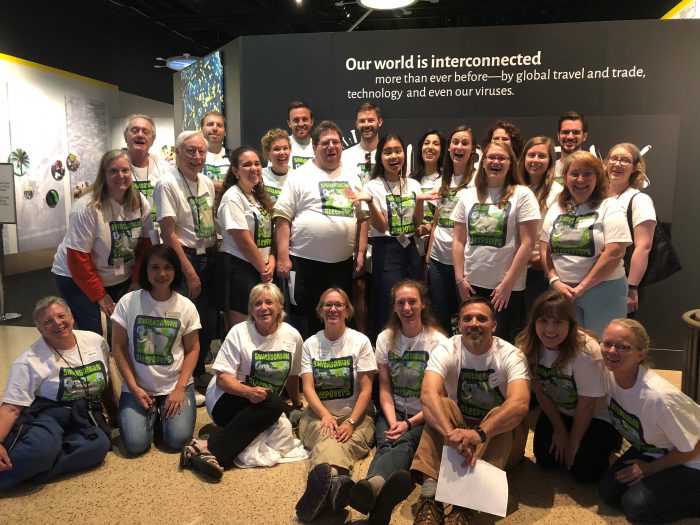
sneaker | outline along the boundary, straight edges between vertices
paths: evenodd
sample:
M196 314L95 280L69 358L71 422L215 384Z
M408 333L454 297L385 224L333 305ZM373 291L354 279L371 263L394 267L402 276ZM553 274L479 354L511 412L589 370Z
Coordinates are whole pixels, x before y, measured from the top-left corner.
M355 484L353 480L347 475L340 475L332 477L329 497L332 510L335 511L341 510L348 506L350 499L350 494L351 490Z
M196 405L197 407L201 407L205 405L206 399L205 395L202 394L198 392L195 392L195 397Z
M432 498L428 498L420 497L418 501L418 510L414 519L413 525L442 525L444 521L444 511L442 503Z
M306 490L296 505L296 514L299 520L304 523L309 523L319 515L325 503L331 487L331 466L327 463L321 463L313 468L309 473L307 479Z
M353 486L350 492L350 506L354 509L364 514L368 514L375 508L375 493L371 485L367 479L362 479Z
M392 513L395 507L409 496L413 490L414 484L408 471L404 470L399 470L394 472L387 478L378 495L374 506L374 510L370 512L369 525L388 525L390 521Z
M473 511L459 506L453 505L452 509L448 515L445 518L444 525L468 525L470 520L473 515Z

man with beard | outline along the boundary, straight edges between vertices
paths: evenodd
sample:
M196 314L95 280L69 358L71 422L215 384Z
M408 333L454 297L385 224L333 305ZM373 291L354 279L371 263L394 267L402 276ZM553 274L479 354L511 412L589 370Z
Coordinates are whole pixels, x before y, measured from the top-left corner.
M212 181L201 173L203 169L207 153L207 144L201 131L184 131L176 138L176 167L162 177L156 186L154 192L163 243L172 247L177 254L181 264L186 286L181 292L194 302L200 317L202 327L199 333L200 353L193 375L198 382L194 388L206 389L206 380L204 362L212 340L215 326L215 312L211 306L207 285L210 261L217 243L213 210L215 192ZM197 396L198 406L204 403L204 396Z
M411 467L412 471L423 478L420 501L414 524L420 525L448 523L453 524L467 524L473 511L454 505L449 515L445 519L442 503L436 501L435 496L443 445L454 447L464 458L464 466L474 467L478 458L502 469L507 469L519 463L523 457L528 429L526 419L530 397L529 372L526 358L517 348L493 335L496 327L493 307L488 299L472 295L459 306L459 333L431 353L422 384L421 401L426 425Z
M332 121L322 121L313 131L312 136L315 158L301 167L286 182L274 207L275 227L275 240L277 251L277 277L289 280L290 306L290 322L305 339L314 334L323 327L316 313L317 303L322 293L330 287L342 288L349 296L352 291L352 274L362 269L367 245L368 217L366 206L355 204L345 195L348 191L361 185L356 173L341 165L342 144L340 128Z
M563 174L561 172L564 160L574 152L580 150L587 137L588 126L586 117L582 114L575 111L569 111L559 117L558 126L558 139L561 149L560 158L556 161L555 168L555 179L563 179Z
M156 127L152 118L142 114L134 114L126 118L123 133L127 151L133 170L133 179L135 188L146 197L151 206L152 218L155 224L157 214L153 198L154 187L159 179L170 170L170 166L162 162L154 155L148 153L156 138ZM154 228L151 240L152 244L159 244L158 229Z
M289 166L293 169L297 169L309 160L314 158L314 148L311 141L311 132L314 122L310 108L306 103L299 101L295 101L290 104L288 115L288 126L292 132L291 143L291 153L289 161Z
M200 122L201 131L207 143L207 154L203 174L212 180L216 193L221 192L224 180L228 172L230 164L229 155L231 151L224 147L224 141L226 134L226 123L223 114L217 111L208 111L202 118Z
M343 154L343 164L357 170L357 174L363 182L363 184L369 180L375 161L375 154L379 138L378 135L379 129L383 123L380 108L370 102L365 102L358 110L355 125L360 138L359 142L347 150Z

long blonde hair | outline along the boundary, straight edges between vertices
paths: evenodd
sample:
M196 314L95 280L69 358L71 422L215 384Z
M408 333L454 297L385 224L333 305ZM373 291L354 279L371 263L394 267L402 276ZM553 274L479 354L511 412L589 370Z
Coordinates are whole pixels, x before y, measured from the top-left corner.
M96 178L88 191L92 196L89 205L101 210L104 205L109 202L110 198L106 182L107 176L107 168L111 162L122 157L126 159L131 165L128 153L120 149L115 149L107 152L102 156ZM142 203L140 194L131 182L126 192L123 206L127 211L132 212L138 209L141 210Z
M518 161L511 146L505 142L499 141L492 141L483 149L482 161L477 172L475 179L475 185L479 202L483 204L488 196L488 184L485 169L486 156L491 149L495 147L500 147L506 152L510 160L510 164L505 178L503 191L497 206L502 209L506 204L515 191L516 186L524 184L518 173Z

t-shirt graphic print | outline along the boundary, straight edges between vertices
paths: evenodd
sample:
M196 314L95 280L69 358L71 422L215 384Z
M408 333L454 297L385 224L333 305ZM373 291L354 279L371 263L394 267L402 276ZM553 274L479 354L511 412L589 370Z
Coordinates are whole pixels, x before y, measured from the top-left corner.
M598 216L597 212L590 213L581 215L572 215L564 214L557 217L553 223L550 238L550 245L553 254L586 257L594 257L595 251L593 232L593 228Z
M322 213L327 216L353 217L353 203L345 194L346 190L350 190L350 184L346 181L322 181L318 183L319 185L319 192L321 197L322 207Z
M134 323L134 355L136 362L146 365L171 365L174 361L172 348L181 326L181 321L177 319L138 315Z
M349 398L353 396L354 390L354 377L353 356L332 358L326 360L322 360L312 359L312 366L316 393L321 401Z
M469 244L472 246L486 246L500 248L506 244L508 219L512 206L509 200L502 209L495 204L486 203L482 204L478 203L473 205L469 213L468 220Z

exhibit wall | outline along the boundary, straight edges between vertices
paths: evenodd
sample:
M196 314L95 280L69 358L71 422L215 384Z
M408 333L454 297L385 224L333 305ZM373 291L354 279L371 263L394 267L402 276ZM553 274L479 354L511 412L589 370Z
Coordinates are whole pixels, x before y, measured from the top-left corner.
M460 123L471 126L478 141L493 121L502 117L517 123L525 137L543 134L556 138L558 116L571 109L589 116L589 134L585 147L605 155L613 143L632 142L642 147L652 146L646 157L650 186L647 191L655 201L659 218L671 226L673 238L684 264L684 270L668 280L649 288L639 318L650 328L655 348L680 349L682 341L681 313L697 306L700 295L699 245L694 227L698 222L700 147L700 111L696 96L700 91L700 64L696 54L700 39L700 23L692 21L644 21L342 33L283 35L242 37L222 48L225 79L234 78L240 83L236 114L227 93L225 104L229 128L228 146L248 143L258 147L261 135L273 126L285 128L289 102L298 99L310 103L315 120L332 119L342 126L346 147L357 141L352 125L358 106L367 99L381 106L385 124L380 132L397 131L407 142L415 142L425 129L436 128L446 133ZM241 127L240 136L231 137L231 123Z

